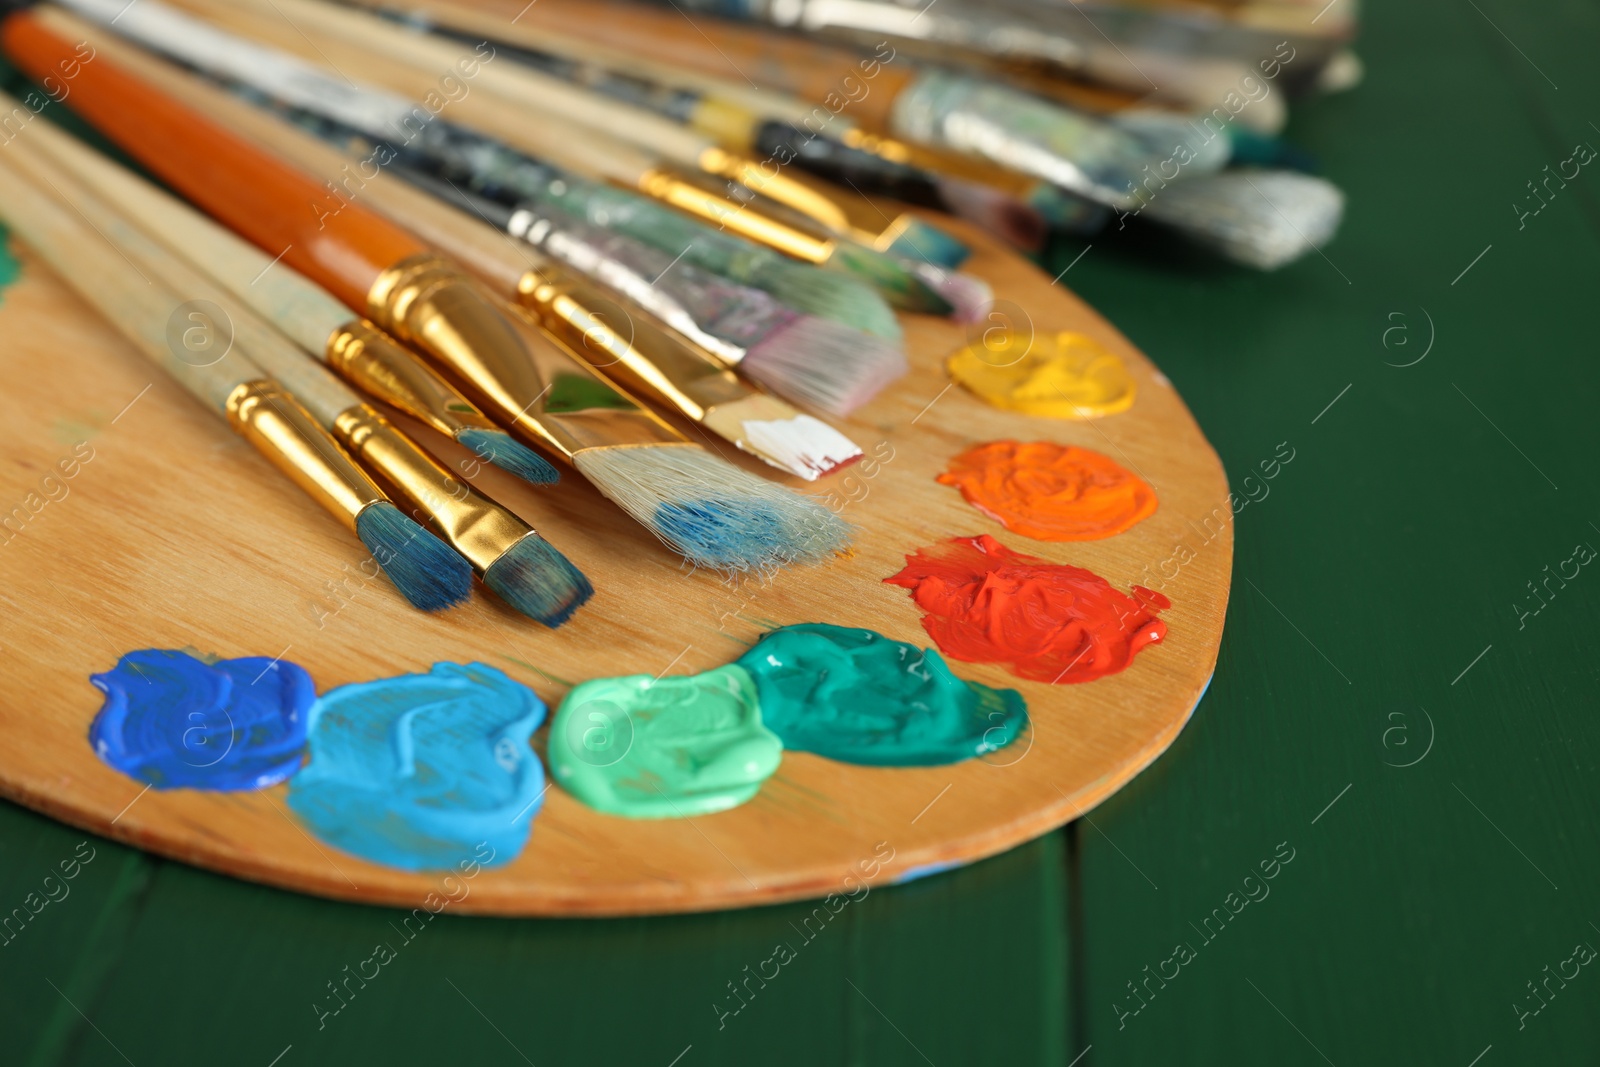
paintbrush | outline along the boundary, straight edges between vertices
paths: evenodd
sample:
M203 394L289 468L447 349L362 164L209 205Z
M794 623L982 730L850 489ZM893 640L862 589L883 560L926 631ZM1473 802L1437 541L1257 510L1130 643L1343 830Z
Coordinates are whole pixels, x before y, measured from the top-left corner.
M52 189L124 255L171 290L222 307L231 336L253 363L303 404L322 429L422 514L495 593L521 612L553 628L562 624L593 594L587 579L557 550L516 515L459 480L322 367L256 311L284 293L261 290L272 259L111 162L54 130L55 138L32 136L13 143L19 173ZM377 331L357 335L356 343L366 343ZM244 293L268 293L247 299Z
M804 264L731 234L719 233L645 197L569 175L471 130L437 119L426 104L416 106L399 96L330 79L295 57L275 54L242 41L262 63L245 70L246 79L280 73L277 89L290 99L269 101L287 110L296 107L345 123L393 146L414 166L461 183L512 182L516 197L558 199L565 210L621 230L712 271L772 293L784 304L898 342L902 329L887 305L874 290L837 274ZM152 28L158 41L172 11L162 8L150 16L148 3L136 10L161 21ZM593 153L597 166L606 167L612 159L580 136L572 144ZM221 40L225 51L233 39L201 25L205 41ZM706 202L714 199L680 181L672 185ZM213 52L200 50L201 61Z
M385 169L430 188L466 209L634 302L690 342L781 395L834 414L846 414L907 371L900 349L868 334L781 306L763 290L738 286L640 242L528 203L509 208L391 162ZM503 239L463 239L458 228L427 225L437 214L425 197L358 174L359 160L374 157L370 141L347 127L302 112L293 126L190 74L109 42L110 55L218 122L267 147L351 199L358 198L470 265L502 292L532 294L522 280L530 264L527 254L506 257L517 250ZM849 453L824 445L822 453L840 460ZM484 272L495 264L505 264L494 274ZM547 224L560 217L560 227Z
M936 176L853 148L829 137L811 138L803 158L794 147L799 129L791 123L751 109L724 92L716 96L643 78L635 68L622 72L507 41L493 20L476 20L480 33L462 29L458 10L445 5L446 15L458 15L453 25L438 25L383 10L385 20L431 36L472 46L492 45L497 60L508 60L702 133L725 149L775 165L761 167L757 177L772 172L819 195L824 205L813 220L879 251L952 269L960 265L971 252L965 244L910 212L893 207L887 214L865 198L867 190L928 207L946 207ZM799 116L812 109L802 103L747 89L757 102ZM841 181L854 191L814 185L793 172L780 170L792 162L815 176ZM789 198L789 206L805 211L818 203L811 198ZM736 181L740 177L723 167L717 174ZM569 39L561 43L564 49L575 46Z
M337 212L314 213L327 193L316 181L129 72L107 54L80 66L71 97L75 110L168 184L262 249L276 254L402 342L415 346L454 375L505 427L569 460L596 488L693 563L732 570L828 558L847 544L850 528L818 502L748 474L687 441L651 412L553 344L456 268L400 228L356 203L340 203ZM5 51L24 72L41 74L72 54L71 36L86 34L98 46L105 37L55 9L11 13L0 26Z
M230 347L219 357L187 351L182 359L167 338L172 311L185 299L163 283L141 275L132 262L106 252L99 236L52 192L34 185L14 170L21 154L8 151L0 161L0 207L8 226L42 258L68 286L119 330L145 357L167 370L197 399L220 416L267 459L358 537L382 571L413 606L426 611L443 610L468 599L472 573L466 560L405 516L300 404L251 361L240 346Z
M401 187L380 175L363 185L360 196L368 204L478 271L503 297L521 303L570 350L604 372L614 372L626 386L640 390L774 467L811 481L860 459L861 449L833 428L745 385L718 360L672 336L645 315L626 311L591 283L546 256L505 240L471 240L484 223ZM178 247L199 258L241 297L274 317L292 308L285 330L299 330L306 340L327 336L329 359L336 367L350 367L392 392L395 378L404 386L409 371L381 350L366 352L371 338L387 341L373 326L348 328L349 312L313 286L285 268L270 271L267 257L228 234L209 239L216 226L184 209L190 218L170 219L146 198L128 205L141 217L161 217L166 231L182 238ZM313 143L310 151L284 155L308 172L337 176L345 164L336 151ZM243 128L236 115L223 118L231 129ZM109 193L130 201L134 196L114 187ZM182 95L193 103L198 93L187 89ZM281 152L280 143L257 137ZM402 400L420 389L403 389Z
M647 56L631 55L572 36L529 28L446 0L411 0L403 14L377 0L361 0L387 16L458 41L489 41L501 57L524 63L682 123L715 138L731 150L760 156L857 190L956 214L1019 248L1036 252L1042 245L1046 225L1081 233L1094 228L1106 218L1105 210L1040 181L978 159L863 133L849 118L823 105L675 66ZM885 233L905 225L916 255L947 268L961 264L967 247L922 235L913 216L903 212L874 222Z
M731 154L708 138L675 123L526 68L479 63L470 90L451 102L452 114L488 134L568 168L630 188L803 261L868 281L894 306L919 313L948 314L950 306L897 259L856 238L849 222L868 213L843 211L829 195L789 179L777 168ZM299 55L308 67L293 73L292 89L259 44L221 33L207 24L183 26L154 0L149 0L116 21L116 29L211 73L252 84L278 96L295 90L321 100L325 93L309 91L308 76L332 49L340 52L340 70L387 89L419 98L436 89L440 73L470 54L449 42L412 32L362 12L294 0L261 4L183 0L184 5L235 29ZM799 228L786 216L766 209L764 200L735 205L705 187L707 177L749 185L773 201L798 212L813 225ZM79 8L92 8L109 22L112 0L76 0ZM348 87L329 71L326 81ZM540 122L528 122L529 109L540 115Z
M980 76L898 63L892 46L884 44L866 58L824 44L706 17L687 22L680 13L612 0L538 0L519 19L532 31L545 29L598 42L618 50L658 55L669 49L675 63L727 78L747 71L767 87L821 102L832 98L865 128L972 153L1053 183L1119 211L1123 220L1149 209L1150 218L1205 242L1209 230L1224 225L1242 241L1212 247L1254 266L1278 266L1309 251L1338 227L1343 196L1326 181L1286 175L1273 179L1280 192L1273 200L1240 197L1245 182L1197 179L1195 189L1162 209L1154 205L1182 180L1189 153L1152 154L1149 144L1106 122ZM481 0L487 14L517 15L515 0Z
M386 175L379 175L363 189L373 207L407 223L433 244L472 267L500 294L523 305L578 356L773 466L811 481L860 459L861 449L830 426L746 385L722 362L671 333L651 315L619 306L584 272L567 267L567 260L578 260L597 273L616 272L617 261L594 262L598 249L575 250L570 229L563 243L570 254L564 261L515 244L477 240L502 207L425 176L413 175L421 188L442 196L457 208L399 186ZM635 275L636 287L650 282Z

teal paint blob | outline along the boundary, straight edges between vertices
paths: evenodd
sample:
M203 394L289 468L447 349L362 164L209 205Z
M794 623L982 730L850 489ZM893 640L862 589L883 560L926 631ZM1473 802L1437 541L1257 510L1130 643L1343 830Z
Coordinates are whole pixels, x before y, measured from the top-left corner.
M772 631L737 661L756 679L763 721L789 749L809 752L845 762L882 766L917 766L947 764L993 752L1013 742L1028 724L1025 702L1018 691L994 689L955 677L937 651L891 640L873 631L822 624L799 624Z
M523 849L544 791L544 773L528 739L545 717L546 707L534 692L488 665L438 663L429 672L347 685L323 694L309 712L310 763L291 783L287 804L321 839L360 858L406 870L445 869L474 856L483 842L494 848L491 867L510 861Z
M317 694L307 671L288 661L256 657L227 660L202 660L182 651L140 650L124 654L112 671L91 675L90 680L106 697L89 730L89 740L100 760L114 768L157 789L187 788L214 791L243 791L267 788L288 778L300 768L306 743L308 711Z
M10 235L9 231L4 225L0 223L0 294L20 276L20 264L12 252Z
M733 665L690 676L659 678L643 675L591 680L578 686L565 698L551 725L549 753L553 778L582 802L599 811L632 818L680 818L726 810L750 800L781 763L782 743L762 722L755 683L745 670Z

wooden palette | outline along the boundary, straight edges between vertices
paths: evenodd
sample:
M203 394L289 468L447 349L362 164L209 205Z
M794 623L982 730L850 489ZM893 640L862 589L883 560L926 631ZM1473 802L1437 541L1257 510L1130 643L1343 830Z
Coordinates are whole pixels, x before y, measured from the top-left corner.
M1032 734L988 758L940 768L864 768L793 752L750 804L688 820L636 821L596 813L552 786L523 853L508 865L478 874L455 910L514 915L609 915L702 910L825 895L893 849L873 881L880 885L989 856L1057 827L1103 800L1161 754L1185 724L1213 672L1230 585L1232 526L1210 538L1189 521L1231 515L1222 466L1169 382L1109 324L1030 265L957 224L976 251L967 268L993 283L1003 313L1022 329L1082 331L1123 355L1140 387L1130 412L1084 423L999 412L947 383L942 360L978 329L920 316L906 322L913 373L842 426L869 454L890 457L805 489L834 499L860 531L852 558L734 582L692 571L574 475L542 493L488 468L476 484L519 511L591 576L598 595L561 631L544 630L485 595L441 618L413 612L385 582L362 582L360 545L88 310L22 249L23 277L0 294L0 414L0 514L22 507L22 532L0 531L6 698L0 706L0 794L66 822L175 859L252 880L331 897L413 908L439 887L440 877L370 865L317 840L287 812L284 785L254 795L151 790L100 763L85 738L101 697L87 679L135 648L188 648L225 657L281 655L308 668L320 690L451 662L485 661L531 686L553 709L573 683L604 675L694 673L731 662L768 628L803 621L867 627L899 640L929 644L907 591L883 583L913 550L955 536L989 533L1019 552L1089 568L1121 589L1142 580L1171 597L1166 641L1143 651L1125 672L1086 684L1054 686L1019 680L1000 667L951 662L958 676L1023 692L1032 715ZM1161 498L1157 513L1123 535L1096 542L1046 545L1005 531L934 480L949 457L975 443L1006 438L1075 444L1101 452L1142 475ZM42 482L83 441L94 454L70 479ZM453 464L467 453L429 435ZM1179 545L1193 552L1169 582Z

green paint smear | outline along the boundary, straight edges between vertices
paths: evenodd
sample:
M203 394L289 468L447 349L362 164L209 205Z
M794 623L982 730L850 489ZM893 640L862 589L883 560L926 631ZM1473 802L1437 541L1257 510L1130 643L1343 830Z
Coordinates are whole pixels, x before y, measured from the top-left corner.
M782 744L763 724L753 679L740 667L730 665L697 675L657 679L644 675L592 680L579 685L565 698L551 726L548 755L555 780L588 806L610 814L640 819L686 817L729 809L750 800L781 763Z
M871 630L819 624L803 624L782 628L766 636L737 662L755 678L764 723L792 750L809 752L845 762L882 766L915 766L948 764L1000 749L1014 741L1027 725L1026 703L1016 690L998 690L955 677L937 651L891 640Z
M557 414L570 414L594 409L613 410L636 410L637 406L603 382L591 376L576 374L559 374L554 378L545 406L546 411Z

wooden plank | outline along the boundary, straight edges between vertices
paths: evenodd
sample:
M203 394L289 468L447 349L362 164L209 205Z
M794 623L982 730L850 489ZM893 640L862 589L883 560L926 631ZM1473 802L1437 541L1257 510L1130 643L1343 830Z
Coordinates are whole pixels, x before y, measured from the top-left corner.
M1316 258L1275 276L1194 280L1152 271L1098 245L1069 276L1075 287L1164 363L1236 476L1273 442L1288 437L1301 452L1264 501L1240 515L1238 587L1215 682L1193 725L1158 767L1096 813L1081 832L1086 1014L1094 1064L1205 1063L1576 1063L1591 1058L1600 1038L1592 967L1523 1027L1512 1007L1583 941L1600 947L1595 911L1597 807L1600 677L1593 655L1600 615L1587 571L1522 628L1511 605L1583 540L1598 547L1593 401L1600 374L1589 354L1600 259L1576 198L1556 202L1520 232L1509 204L1550 158L1550 144L1509 71L1523 60L1470 5L1368 6L1367 82L1354 93L1304 106L1291 133L1323 158L1352 201L1343 236ZM1500 25L1535 59L1581 49L1593 20L1541 7ZM1297 858L1209 944L1195 928L1284 840ZM1142 1010L1125 983L1140 982L1184 941L1198 953ZM1415 366L1429 334L1425 308L1438 331L1433 352ZM1512 6L1481 4L1498 22Z
M1144 474L1163 500L1158 513L1126 534L1093 544L1043 545L1005 534L1001 540L1031 554L1086 566L1124 588L1190 538L1187 523L1228 507L1220 465L1169 383L1093 311L1026 263L966 229L978 250L971 264L1035 331L1080 330L1123 355L1138 381L1139 399L1129 413L1082 424L999 413L946 383L941 360L967 339L967 328L922 317L907 323L913 375L849 421L848 431L884 458L874 477L861 470L823 487L863 531L851 559L729 588L709 574L685 574L674 558L577 479L543 495L487 470L481 484L520 510L593 578L599 595L571 625L550 633L483 599L445 618L422 617L376 587L330 618L322 618L323 587L359 559L353 543L166 381L159 381L45 272L31 265L0 306L0 326L19 341L3 352L9 386L2 410L14 460L0 478L1 499L22 501L62 451L85 439L95 451L62 500L41 510L0 554L13 619L7 646L21 668L0 721L12 740L0 753L0 791L54 816L185 861L310 892L390 904L421 903L438 880L376 867L319 845L287 816L282 787L252 796L150 791L98 763L83 738L99 699L85 679L134 647L191 647L225 656L283 655L308 667L321 689L451 661L487 660L529 683L553 706L571 682L618 673L691 673L729 662L772 624L819 620L869 627L904 641L926 640L906 593L883 584L910 551L946 538L998 530L934 479L948 457L978 441L1009 437L1052 440L1101 450ZM525 854L483 877L465 910L523 914L607 914L687 910L824 895L881 840L897 849L892 879L990 855L1049 830L1096 804L1154 759L1180 730L1211 673L1229 584L1231 525L1188 564L1165 641L1122 674L1079 687L1020 682L996 666L962 665L963 676L1024 691L1037 726L1016 759L919 770L853 767L794 752L755 801L731 812L691 821L638 822L600 815L552 789ZM916 823L913 816L948 791L939 818Z
M1053 834L996 858L909 885L882 888L847 906L805 945L792 929L813 912L809 902L708 914L588 922L471 918L442 913L406 943L395 929L409 913L311 898L217 876L96 838L98 854L73 883L73 893L9 946L0 1011L9 1064L203 1063L279 1062L441 1062L467 1058L486 1063L668 1063L689 1048L680 1063L911 1064L962 1062L976 1048L1009 1064L1059 1067L1064 1044L1061 977L1066 956L1061 835ZM0 802L0 899L21 901L48 862L71 854L82 833ZM796 957L740 1014L722 1021L711 1006L785 939L798 945ZM380 940L396 944L396 956L335 1015L322 1018L311 1005L335 1003L326 986L359 967Z

